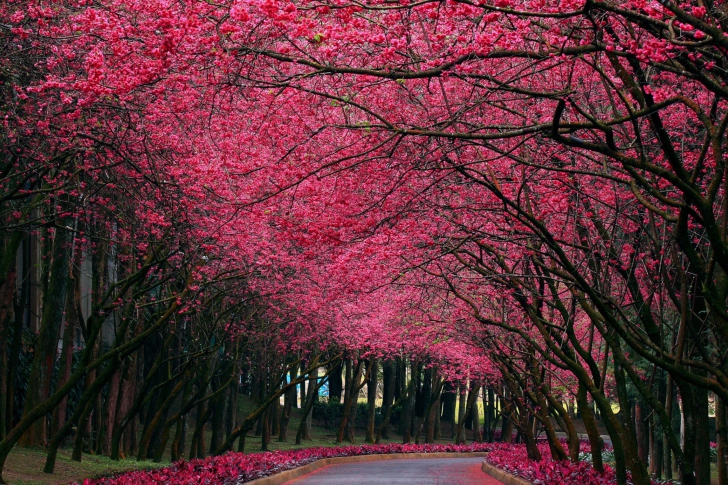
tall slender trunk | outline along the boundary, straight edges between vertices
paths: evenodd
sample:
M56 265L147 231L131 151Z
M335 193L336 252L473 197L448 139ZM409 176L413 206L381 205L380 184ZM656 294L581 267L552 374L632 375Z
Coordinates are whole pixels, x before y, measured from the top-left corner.
M717 446L717 459L718 485L728 485L728 424L726 418L726 408L725 404L720 398L716 398L716 424Z
M280 426L280 430L278 438L279 442L287 441L288 428L292 409L294 407L294 403L297 399L296 391L295 387L291 387L284 395L284 404L281 417ZM294 381L296 371L292 368L290 372L291 376L290 379Z
M25 315L30 291L30 266L29 241L26 237L21 245L22 259L21 282L19 290L19 296L14 307L14 317L12 339L9 343L7 370L7 375L5 399L6 406L5 417L5 427L6 433L12 429L15 423L14 417L15 411L15 382L17 370L19 364ZM0 395L0 399L4 398Z
M695 426L696 430L695 437L696 442L695 447L696 451L695 460L696 481L697 485L711 485L710 454L710 432L708 412L709 405L708 398L708 391L703 388L695 386L693 390L695 401Z
M13 416L14 382L14 374L17 364L17 356L15 352L19 352L19 345L16 350L15 342L19 337L22 330L22 320L16 315L24 310L24 305L14 309L14 298L16 288L17 272L17 257L18 249L22 247L24 236L21 231L14 231L9 236L0 230L0 439L1 441L12 427ZM12 345L10 341L10 332L13 310L16 311ZM20 321L21 325L16 324Z
M50 394L52 370L55 362L59 335L62 322L69 279L69 266L73 239L72 232L64 228L71 222L70 218L64 218L56 231L53 239L52 262L50 266L50 279L44 299L43 309L34 357L31 366L25 405L24 416L43 402ZM46 420L44 417L35 421L31 427L26 431L18 442L22 446L29 446L33 447L45 445L47 439Z
M491 387L487 387L487 391L485 388L483 394L484 418L484 440L487 442L492 442L493 438L492 434L495 411L493 400L493 391Z
M5 281L0 281L0 392L0 440L5 436L8 419L7 399L5 397L9 393L13 394L8 385L9 377L7 373L9 357L8 353L13 305L13 299L16 278L15 264L7 273ZM13 254L12 262L15 262L15 254ZM0 241L0 249L4 245Z
M414 361L411 364L411 371L409 387L411 390L408 394L403 406L400 426L402 430L402 443L407 444L411 442L412 426L412 421L414 417L414 402L416 398L416 391L417 379L416 375L417 371L417 366ZM403 380L406 375L406 364L403 362L402 369Z
M604 471L602 455L603 441L600 436L598 426L592 409L587 399L587 390L585 386L580 383L577 394L577 401L587 433L590 444L592 459L592 465L595 470L601 473Z
M300 445L304 439L308 440L311 437L307 434L308 428L306 422L310 417L319 389L325 383L323 378L320 383L315 379L310 381L309 382L309 391L306 396L306 401L302 413L302 417L296 436L296 444ZM312 378L318 378L318 368L313 371Z
M483 441L482 436L480 424L480 417L478 403L478 398L480 391L479 387L477 390L474 390L474 396L470 408L470 412L472 421L473 439L476 443L480 443Z
M68 285L68 291L66 301L66 309L65 324L63 330L63 341L58 376L58 387L62 386L69 379L71 372L73 353L73 341L75 330L75 325L78 319L76 300L78 278L72 278ZM59 405L54 408L52 420L51 436L58 432L65 422L67 418L67 410L68 396L64 396Z
M337 443L342 443L345 438L352 442L354 437L354 430L356 415L356 406L360 389L364 386L359 384L363 373L364 361L360 359L354 367L353 362L347 362L347 376L344 406L337 436ZM369 374L371 367L366 371Z
M634 419L636 432L638 455L641 460L645 463L648 463L649 457L649 429L647 423L647 416L646 416L644 403L639 398L634 407Z
M342 379L342 364L340 360L332 367L329 373L329 402L333 402L340 403L342 398L342 392L343 388Z
M366 431L365 441L368 443L375 443L376 438L375 434L376 416L376 403L378 379L378 370L379 366L377 358L372 358L369 362L372 367L367 384L367 403L368 407Z
M516 412L513 405L505 397L500 399L501 400L502 418L501 434L500 441L506 443L512 443L512 436L515 424Z
M382 414L385 415L389 410L391 408L394 401L395 385L395 361L391 359L383 361L383 370L382 375L383 385ZM389 427L387 423L381 431L381 435L384 439L389 438Z
M466 444L466 439L464 429L466 416L468 407L467 402L467 388L461 387L459 395L458 411L457 430L455 434L455 444Z
M426 405L424 422L425 434L425 443L434 443L436 432L437 417L439 416L439 407L440 397L442 390L442 378L435 367L431 371L433 372L431 391L428 395L428 399Z
M103 433L100 438L100 444L99 448L101 453L106 456L110 456L112 447L112 436L116 419L116 413L119 397L119 390L121 375L121 369L119 369L113 375L109 384L103 415L104 420L103 425Z

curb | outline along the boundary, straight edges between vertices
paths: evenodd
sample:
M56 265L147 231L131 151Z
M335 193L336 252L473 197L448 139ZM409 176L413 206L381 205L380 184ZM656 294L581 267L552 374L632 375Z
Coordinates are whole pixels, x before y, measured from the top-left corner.
M320 459L303 466L282 472L274 475L257 479L249 482L245 482L245 485L281 485L291 480L307 474L323 466L338 464L403 459L444 458L464 458L483 457L487 455L487 452L441 452L437 453L409 453L361 455Z
M532 483L524 479L510 474L484 461L483 460L482 469L485 473L507 485L532 485Z

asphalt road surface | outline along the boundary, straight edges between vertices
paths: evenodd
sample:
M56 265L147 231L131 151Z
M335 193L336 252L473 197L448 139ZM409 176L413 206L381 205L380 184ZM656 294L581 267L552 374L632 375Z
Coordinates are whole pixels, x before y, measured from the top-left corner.
M402 459L331 465L320 468L311 473L288 482L287 485L324 485L347 484L398 485L502 485L501 482L487 475L481 470L482 458L445 458L431 459Z

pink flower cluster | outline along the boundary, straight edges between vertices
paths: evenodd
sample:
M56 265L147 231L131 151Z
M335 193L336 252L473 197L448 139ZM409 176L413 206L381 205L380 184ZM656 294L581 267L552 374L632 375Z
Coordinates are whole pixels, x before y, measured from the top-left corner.
M248 454L232 452L221 456L193 460L188 462L180 461L167 468L152 470L134 471L115 476L96 479L85 479L82 485L133 485L146 484L185 485L197 484L216 485L227 485L240 484L305 465L314 461L327 458L362 455L401 453L483 452L487 452L502 448L510 448L514 446L497 443L478 443L469 445L412 445L396 444L353 446L325 448L316 448Z
M542 485L611 485L616 484L616 478L615 471L607 465L603 474L593 469L591 463L585 462L573 463L567 460L557 461L546 457L550 456L548 445L544 443L538 443L541 454L544 458L539 461L531 461L527 459L525 446L519 445L507 449L503 448L495 449L488 454L485 460L489 463L511 474L525 479L531 482ZM654 485L666 482L653 481Z

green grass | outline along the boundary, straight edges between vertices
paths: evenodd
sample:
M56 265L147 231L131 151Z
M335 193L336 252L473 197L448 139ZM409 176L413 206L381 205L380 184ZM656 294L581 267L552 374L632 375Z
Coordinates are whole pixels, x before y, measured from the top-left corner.
M106 457L85 454L81 463L71 460L71 449L65 449L59 450L54 474L46 474L42 472L47 454L44 450L15 447L8 456L3 477L10 485L57 485L66 484L77 480L81 481L87 477L91 478L118 472L159 467L166 464L157 464L150 461L140 462L133 459L114 461Z

